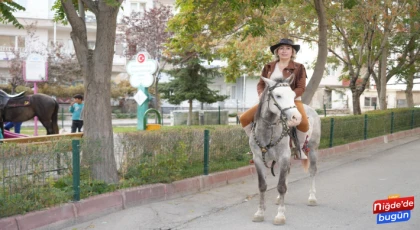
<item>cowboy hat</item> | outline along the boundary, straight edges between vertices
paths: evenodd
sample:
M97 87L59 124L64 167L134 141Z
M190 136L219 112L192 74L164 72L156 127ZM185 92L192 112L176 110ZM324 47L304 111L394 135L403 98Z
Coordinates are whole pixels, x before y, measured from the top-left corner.
M295 45L293 41L290 39L288 39L284 38L280 40L280 42L270 47L271 52L274 54L275 48L276 50L279 46L283 45L287 45L292 46L293 49L297 52L299 51L300 47L300 45Z

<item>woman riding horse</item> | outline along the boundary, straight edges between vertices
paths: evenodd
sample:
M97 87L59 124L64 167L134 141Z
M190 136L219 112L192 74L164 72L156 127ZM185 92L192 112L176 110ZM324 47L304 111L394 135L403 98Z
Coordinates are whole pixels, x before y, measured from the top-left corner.
M300 45L294 44L292 40L284 38L280 40L280 42L270 47L271 52L276 56L276 60L265 65L262 72L262 77L274 79L287 79L290 77L294 78L290 80L292 90L296 93L295 104L298 110L302 114L302 119L300 123L297 127L297 137L299 141L299 148L306 154L301 154L301 159L306 159L309 151L307 144L309 126L307 117L301 99L301 97L305 90L306 82L306 71L304 65L294 61L296 55L300 48ZM251 128L251 124L258 106L257 104L241 115L240 120L242 126L248 136L250 136ZM265 83L261 78L257 86L259 98L265 87Z

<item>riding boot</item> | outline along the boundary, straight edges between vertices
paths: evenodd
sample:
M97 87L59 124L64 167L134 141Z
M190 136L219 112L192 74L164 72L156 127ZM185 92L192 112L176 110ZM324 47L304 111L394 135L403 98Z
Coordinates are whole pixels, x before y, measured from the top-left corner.
M309 150L308 143L309 139L308 132L303 132L297 129L296 130L297 137L299 144L300 151L301 153L301 158L299 159L305 160L303 159L308 159L307 157L309 153L310 149Z

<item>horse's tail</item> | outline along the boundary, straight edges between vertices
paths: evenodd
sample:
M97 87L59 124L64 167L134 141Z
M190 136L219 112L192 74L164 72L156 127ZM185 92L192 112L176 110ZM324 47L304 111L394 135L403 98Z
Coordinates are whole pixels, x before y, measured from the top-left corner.
M52 120L53 134L57 134L59 133L58 122L58 115L59 105L57 101L55 100L54 99L55 105L54 111L52 115Z
M303 167L305 172L309 172L308 171L310 164L310 163L309 159L304 159L300 160L302 161L302 167Z

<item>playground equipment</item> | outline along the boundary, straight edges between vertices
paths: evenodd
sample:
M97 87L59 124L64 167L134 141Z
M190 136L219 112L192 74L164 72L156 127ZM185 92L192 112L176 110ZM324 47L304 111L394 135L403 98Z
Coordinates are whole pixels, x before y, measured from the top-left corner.
M16 133L8 131L9 130L4 130L4 138L17 138L28 137L27 135L21 134Z
M162 123L160 112L155 109L149 109L144 113L143 122L145 124L146 128L145 130L160 130ZM158 120L158 124L147 124L147 122L148 116L147 116L149 112L153 112L156 113Z

